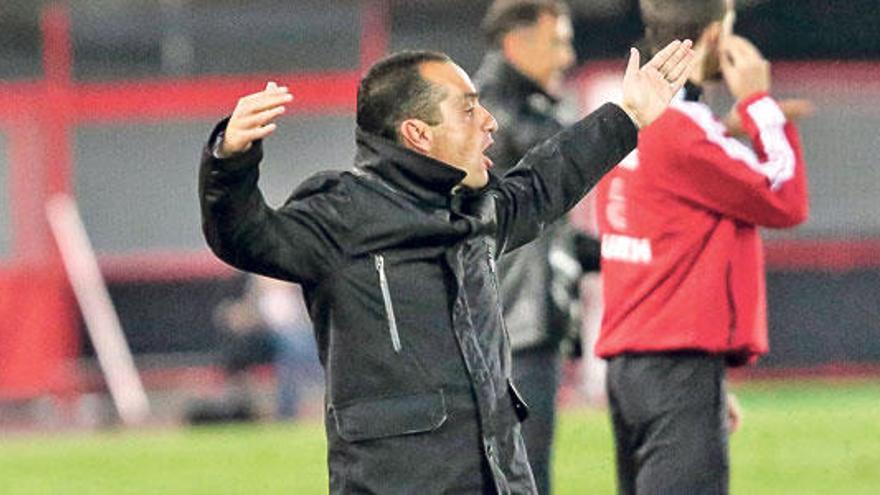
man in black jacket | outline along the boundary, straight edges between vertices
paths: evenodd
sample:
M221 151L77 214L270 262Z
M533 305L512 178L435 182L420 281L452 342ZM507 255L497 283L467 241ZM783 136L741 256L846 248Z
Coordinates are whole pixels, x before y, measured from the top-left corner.
M579 298L578 283L584 271L597 271L599 264L599 242L576 230L565 217L551 226L536 240L499 260L498 269L503 305L503 315L513 351L513 377L529 408L529 419L522 424L522 432L539 494L549 494L557 391L561 368L563 343L574 344L579 328ZM499 123L494 145L487 151L500 175L513 168L530 149L563 129L558 96L564 73L575 61L572 26L567 6L559 0L495 0L489 8L483 23L483 29L491 48L485 57L475 77L482 101Z
M624 97L620 106L610 104L534 150L505 179L489 181L487 150L496 121L481 105L467 74L444 55L431 52L406 52L388 57L371 68L358 89L357 154L352 171L320 173L304 182L278 211L267 207L257 186L262 140L276 129L275 121L292 98L287 89L270 83L264 91L240 99L231 117L215 128L201 161L200 190L204 235L218 257L238 268L301 284L314 325L320 360L326 371L325 423L331 493L535 493L535 487L518 426L526 411L510 382L510 353L503 326L494 268L497 255L528 242L575 204L605 173L635 147L637 129L657 117L686 78L692 54L689 42L675 42L640 70L637 51L631 55L624 81Z

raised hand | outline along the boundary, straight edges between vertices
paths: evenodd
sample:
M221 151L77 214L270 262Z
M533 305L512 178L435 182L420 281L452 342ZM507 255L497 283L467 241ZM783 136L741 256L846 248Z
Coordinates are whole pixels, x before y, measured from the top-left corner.
M746 39L734 34L722 38L719 46L720 52L722 74L730 92L739 101L755 93L769 91L771 83L770 70L770 64L763 57L756 47Z
M222 145L219 151L221 156L228 157L248 150L254 141L265 138L277 129L277 125L274 120L283 114L286 109L285 105L293 100L293 96L289 93L288 88L283 86L279 87L273 82L269 82L263 91L245 96L239 99L226 128Z
M651 123L664 112L672 98L683 86L690 72L694 58L691 40L682 41L675 40L659 52L644 66L639 68L640 56L638 50L632 47L623 82L623 98L620 106L633 120L636 125L641 128Z

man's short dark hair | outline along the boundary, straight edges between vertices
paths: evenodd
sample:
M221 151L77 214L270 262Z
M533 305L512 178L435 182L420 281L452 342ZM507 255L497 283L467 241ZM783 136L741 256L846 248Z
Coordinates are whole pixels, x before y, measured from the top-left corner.
M414 118L422 120L431 125L437 125L443 121L438 105L445 96L445 91L423 78L420 72L421 65L430 62L452 63L451 59L445 54L431 51L402 51L388 56L373 65L361 81L359 87L357 97L357 124L364 131L398 141L398 127L405 119Z
M566 4L559 0L495 0L490 6L482 23L482 28L488 42L493 46L499 46L504 36L508 33L518 28L534 25L542 14L549 14L555 16L569 15L569 10Z
M713 22L722 20L726 10L725 0L639 0L641 14L645 27L645 47L651 54L655 53L674 40L690 39L696 43L705 29Z

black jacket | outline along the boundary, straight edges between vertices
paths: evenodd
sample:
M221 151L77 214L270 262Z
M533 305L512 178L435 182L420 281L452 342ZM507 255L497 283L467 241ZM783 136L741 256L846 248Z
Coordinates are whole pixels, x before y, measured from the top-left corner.
M200 172L200 191L204 233L211 248L220 258L237 268L299 283L303 286L326 376L326 426L331 493L469 493L482 491L483 476L501 493L533 493L534 487L516 419L525 409L510 383L510 351L505 334L494 270L498 254L528 242L576 203L611 168L636 146L636 127L618 107L609 104L529 154L517 171L479 191L455 189L464 172L375 136L358 131L355 167L350 171L317 174L303 183L279 210L269 209L257 187L258 166L263 154L259 142L246 154L218 161L206 146ZM223 123L212 133L211 144L223 129Z
M498 264L504 315L514 351L541 349L557 346L568 335L576 345L580 324L579 281L583 271L597 270L599 263L599 242L575 229L566 219L561 219L535 241L500 260ZM530 149L563 129L559 116L559 101L540 86L508 63L499 51L491 51L485 57L475 77L482 103L499 122L499 130L494 134L495 144L487 151L495 164L494 170L503 175L515 166Z

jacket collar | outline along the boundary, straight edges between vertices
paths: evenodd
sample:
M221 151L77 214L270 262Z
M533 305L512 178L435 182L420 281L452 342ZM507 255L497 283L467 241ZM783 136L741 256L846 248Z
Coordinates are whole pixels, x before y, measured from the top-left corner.
M466 176L465 172L452 166L399 145L385 138L362 130L359 127L356 131L357 154L355 160L356 169L375 174L398 190L435 206L447 206L452 191Z
M480 87L491 86L497 86L502 87L504 92L507 96L520 98L524 100L531 96L536 94L548 99L553 106L559 102L558 98L549 93L536 82L521 72L508 62L499 50L493 50L486 55L476 75Z
M687 80L683 88L685 101L698 101L701 99L703 92L702 86L695 84Z
M695 84L690 81L686 81L684 86L673 96L673 101L698 102L701 100L703 93L703 87L699 85Z

